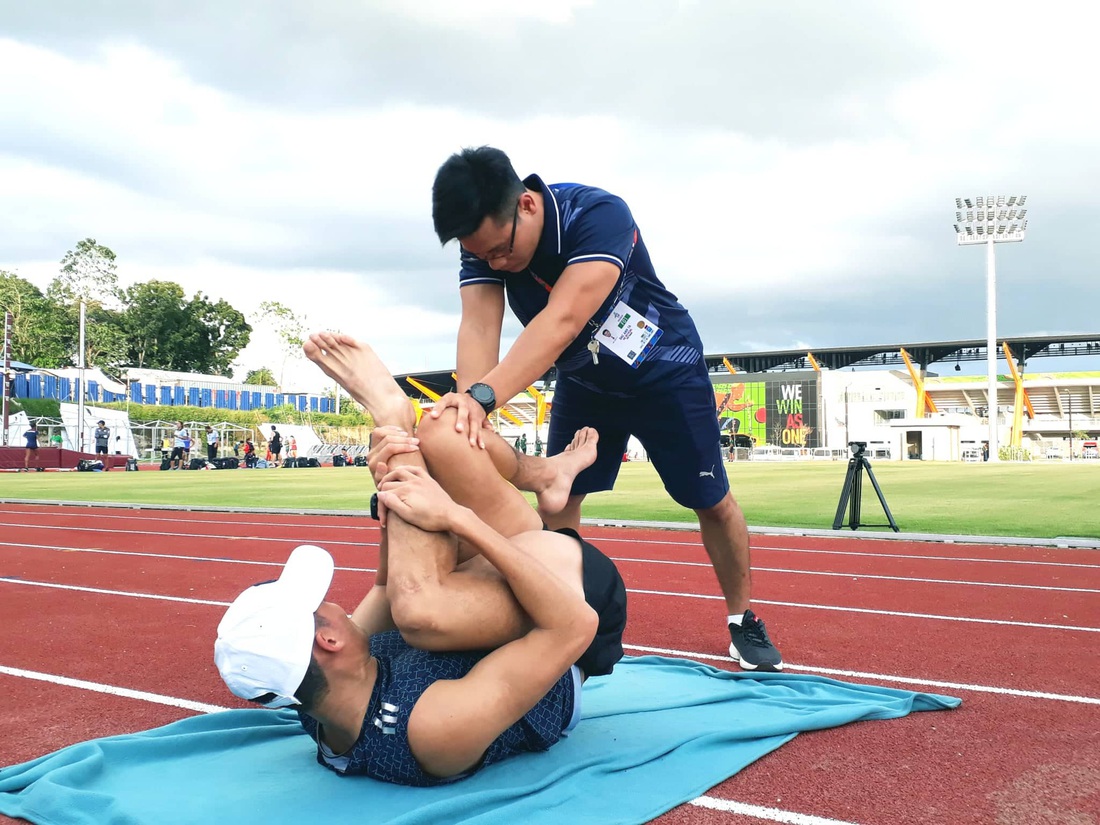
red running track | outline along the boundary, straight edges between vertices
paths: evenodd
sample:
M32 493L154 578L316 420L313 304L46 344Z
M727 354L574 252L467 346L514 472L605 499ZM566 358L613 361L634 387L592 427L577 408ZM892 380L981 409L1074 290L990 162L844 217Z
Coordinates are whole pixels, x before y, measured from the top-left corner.
M963 697L961 709L803 734L694 801L659 818L660 824L794 822L804 825L942 823L1100 823L1100 553L1089 550L881 541L851 537L754 537L754 608L765 619L791 670ZM15 764L78 741L154 727L215 706L246 706L227 693L211 662L212 639L225 605L248 584L274 577L292 547L308 541L330 549L338 566L332 600L353 606L372 582L378 536L376 523L354 518L5 505L0 516L0 689L6 701L0 723L0 764ZM632 594L627 652L685 656L730 669L722 603L697 532L599 528L585 533L616 560ZM119 688L148 694L117 695Z

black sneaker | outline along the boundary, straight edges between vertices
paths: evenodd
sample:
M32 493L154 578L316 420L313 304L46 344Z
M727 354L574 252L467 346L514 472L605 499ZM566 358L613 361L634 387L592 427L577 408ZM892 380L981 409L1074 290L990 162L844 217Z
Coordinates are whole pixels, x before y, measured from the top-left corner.
M783 667L781 654L771 642L766 631L764 623L750 610L746 610L741 627L730 623L729 628L731 637L730 654L733 659L739 662L741 668L748 670L757 670L770 672L781 671Z

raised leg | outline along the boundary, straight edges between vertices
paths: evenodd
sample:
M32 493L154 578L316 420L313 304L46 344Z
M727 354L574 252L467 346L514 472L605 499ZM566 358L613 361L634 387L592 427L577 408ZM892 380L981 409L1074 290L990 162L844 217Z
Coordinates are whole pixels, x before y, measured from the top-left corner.
M386 531L387 557L386 591L395 623L410 645L432 650L492 649L524 635L531 627L530 619L520 607L499 573L479 555L459 564L456 538L449 534L425 532L390 514ZM322 333L313 335L304 347L305 354L369 410L377 425L397 426L411 433L415 419L410 403L371 348L345 335ZM502 497L506 487L514 497L515 510L502 505L488 515L516 523L514 529L531 529L531 522L518 523L520 508L531 515L535 531L542 525L519 493L504 483L488 455L471 448L454 429L453 419L445 417L421 433L421 451L392 457L390 469L407 464L424 466L425 456L432 456L439 472L449 479L446 487L459 484L475 491L493 489ZM452 462L455 446L446 435L448 429L465 451ZM483 506L487 497L466 491L474 505Z

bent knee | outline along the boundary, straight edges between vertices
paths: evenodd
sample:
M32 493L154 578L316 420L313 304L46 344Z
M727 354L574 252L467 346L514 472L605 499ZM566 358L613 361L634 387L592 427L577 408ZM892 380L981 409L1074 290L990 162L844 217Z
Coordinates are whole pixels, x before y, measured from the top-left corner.
M455 430L457 411L453 408L447 408L437 419L427 415L423 416L416 430L416 435L420 440L420 448L422 452L437 451L455 445L461 444L466 434Z

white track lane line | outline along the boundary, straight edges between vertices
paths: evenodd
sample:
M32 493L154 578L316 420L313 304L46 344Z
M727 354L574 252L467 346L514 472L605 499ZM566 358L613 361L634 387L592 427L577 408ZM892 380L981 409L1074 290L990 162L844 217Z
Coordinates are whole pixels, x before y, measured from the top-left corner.
M1100 633L1100 627L1089 627L990 619L951 616L910 612L881 610L841 606L809 604L759 599L753 598L753 604L801 608L815 610L835 611L912 618L930 619L955 622L984 624ZM627 593L711 600L724 600L723 596L703 594L636 589L628 588Z
M213 562L224 564L259 566L282 568L286 562L280 561L248 560L224 557L212 557L132 551L50 545L43 545L0 542L0 547L19 547L58 551L69 553L86 553L106 555L203 562ZM334 569L350 572L376 573L377 569L366 567L337 567ZM335 542L325 542L330 545Z
M204 713L211 713L229 710L231 708L197 702L180 698L157 694L57 675L19 669L0 665L0 674L39 681L100 693L113 695Z
M882 580L889 581L1045 591L1091 594L1100 594L1100 589L1096 589L975 581L876 575L848 572L837 572L763 567L753 566L753 571L783 574L834 577L850 580ZM241 561L224 557L207 557L160 553L24 543L18 542L0 542L0 547L17 547L72 552L82 552L117 555L226 563L259 564L281 564L281 562ZM617 563L651 564L694 567L710 569L711 564L704 562L668 561L612 556L612 560ZM364 543L333 541L323 541L319 543L335 546L376 547L376 543ZM220 539L227 541L257 540L251 537ZM296 543L292 540L268 538L258 540Z
M47 530L75 532L93 532L97 535L101 534L142 536L148 538L177 538L204 539L226 541L245 541L291 543L300 543L304 540L278 537L245 536L224 536L201 533L171 532L163 532L159 531L152 533L142 530L129 530L48 525L7 524L0 522L0 527L15 527L30 528L36 531ZM355 541L333 540L325 540L321 543L345 546L377 546L377 543L371 544Z
M172 517L158 517L124 514L84 513L51 513L56 517L67 517L78 518L82 521L96 519L149 522L159 522L173 524L194 524L272 527L291 527L307 529L360 530L369 529L378 530L379 526L367 516L330 516L326 518L339 519L362 518L367 520L368 524L333 524L316 522L308 523L300 523L260 521L237 521L213 518L189 517L200 513L205 514L209 511L196 510ZM24 515L39 518L43 515L42 510L25 511L5 510L5 515ZM67 529L89 529L69 525ZM19 522L16 526L28 526L27 522Z
M1034 699L1050 700L1100 706L1100 697L1093 697L1016 689L1002 687L900 676L794 664L784 661L784 671L791 670L832 677L855 678L880 682L889 682L918 685L928 687L975 692ZM624 649L644 653L698 661L707 660L730 663L729 656L624 643Z
M835 555L882 559L899 559L911 561L952 561L976 563L1011 564L1066 567L1092 569L1100 569L1100 564L990 558L894 553L881 553L760 545L754 545L751 551L812 554L823 555ZM704 549L701 542L669 542L620 538L599 537L593 540L602 543L625 543L629 544ZM1053 549L1057 552L1065 552L1062 548L1025 548L1021 549Z
M850 821L839 820L739 802L715 797L703 796L690 801L686 804L721 812L751 817L760 820L788 825L858 825Z
M859 579L974 586L1087 593L1100 593L1100 589L1094 589L977 581L936 579L932 578L879 575L850 572L841 572L762 567L754 564L751 571L817 576L841 577L851 579ZM620 562L700 567L710 569L712 565L708 562L690 562L657 560L622 557L613 557L614 561Z

